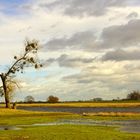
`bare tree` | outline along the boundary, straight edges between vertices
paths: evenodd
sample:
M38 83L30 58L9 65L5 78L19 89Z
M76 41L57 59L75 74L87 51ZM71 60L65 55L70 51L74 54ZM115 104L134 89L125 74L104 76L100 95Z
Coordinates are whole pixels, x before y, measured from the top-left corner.
M0 86L0 90L1 96L4 96L5 100L6 108L11 108L10 105L10 93L14 91L14 89L15 89L13 85L17 85L17 84L13 79L15 75L16 77L16 73L19 72L23 73L24 68L26 67L33 66L37 69L37 68L42 67L42 64L39 63L36 56L37 53L39 48L38 41L34 40L30 41L26 41L25 44L25 48L22 55L20 56L14 56L14 62L5 73L1 73L0 75L2 83L2 86Z

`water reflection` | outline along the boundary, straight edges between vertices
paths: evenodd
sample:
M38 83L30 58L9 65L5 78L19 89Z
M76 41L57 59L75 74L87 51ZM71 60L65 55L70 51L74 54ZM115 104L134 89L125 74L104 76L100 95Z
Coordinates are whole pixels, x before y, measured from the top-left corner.
M28 127L44 126L48 127L46 126L55 125L82 125L99 126L109 126L118 127L118 129L124 132L139 133L140 133L140 120L127 120L127 121L125 120L121 121L123 120L117 121L101 121L97 120L99 121L88 119L72 119L74 120L66 119L61 119L55 122L45 123L40 123L29 125L23 125L7 126L2 126L1 124L0 129L1 130L19 130L23 128L26 129Z

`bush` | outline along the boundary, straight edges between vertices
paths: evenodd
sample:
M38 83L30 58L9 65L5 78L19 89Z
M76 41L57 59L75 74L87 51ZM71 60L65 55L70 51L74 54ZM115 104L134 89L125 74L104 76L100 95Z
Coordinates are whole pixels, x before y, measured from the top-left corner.
M47 100L48 103L55 103L59 102L59 98L51 95L51 96L48 97Z
M140 92L138 91L135 91L131 92L131 93L127 95L127 99L130 100L140 100Z

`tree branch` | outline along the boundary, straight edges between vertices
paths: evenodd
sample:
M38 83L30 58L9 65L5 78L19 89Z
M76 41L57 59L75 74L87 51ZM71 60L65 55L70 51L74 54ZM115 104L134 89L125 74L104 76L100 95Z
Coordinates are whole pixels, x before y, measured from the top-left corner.
M14 84L20 89L20 87L17 83L17 82L11 80L7 80L7 82L10 82Z
M28 53L29 52L24 52L26 53L22 56L24 57L22 57L16 61L15 62L9 69L7 73L5 75L6 78L8 76L15 65L22 60L23 60Z

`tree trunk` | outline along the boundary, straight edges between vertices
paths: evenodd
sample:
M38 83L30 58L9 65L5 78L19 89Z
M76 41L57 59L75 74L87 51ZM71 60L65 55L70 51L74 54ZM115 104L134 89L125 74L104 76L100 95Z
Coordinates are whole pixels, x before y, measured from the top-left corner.
M9 95L6 91L4 97L5 95L5 102L6 108L11 108L10 104L10 100Z
M4 74L2 74L1 77L2 82L3 86L4 93L5 101L6 108L11 108L10 104L10 100L8 92L7 92L6 79Z

